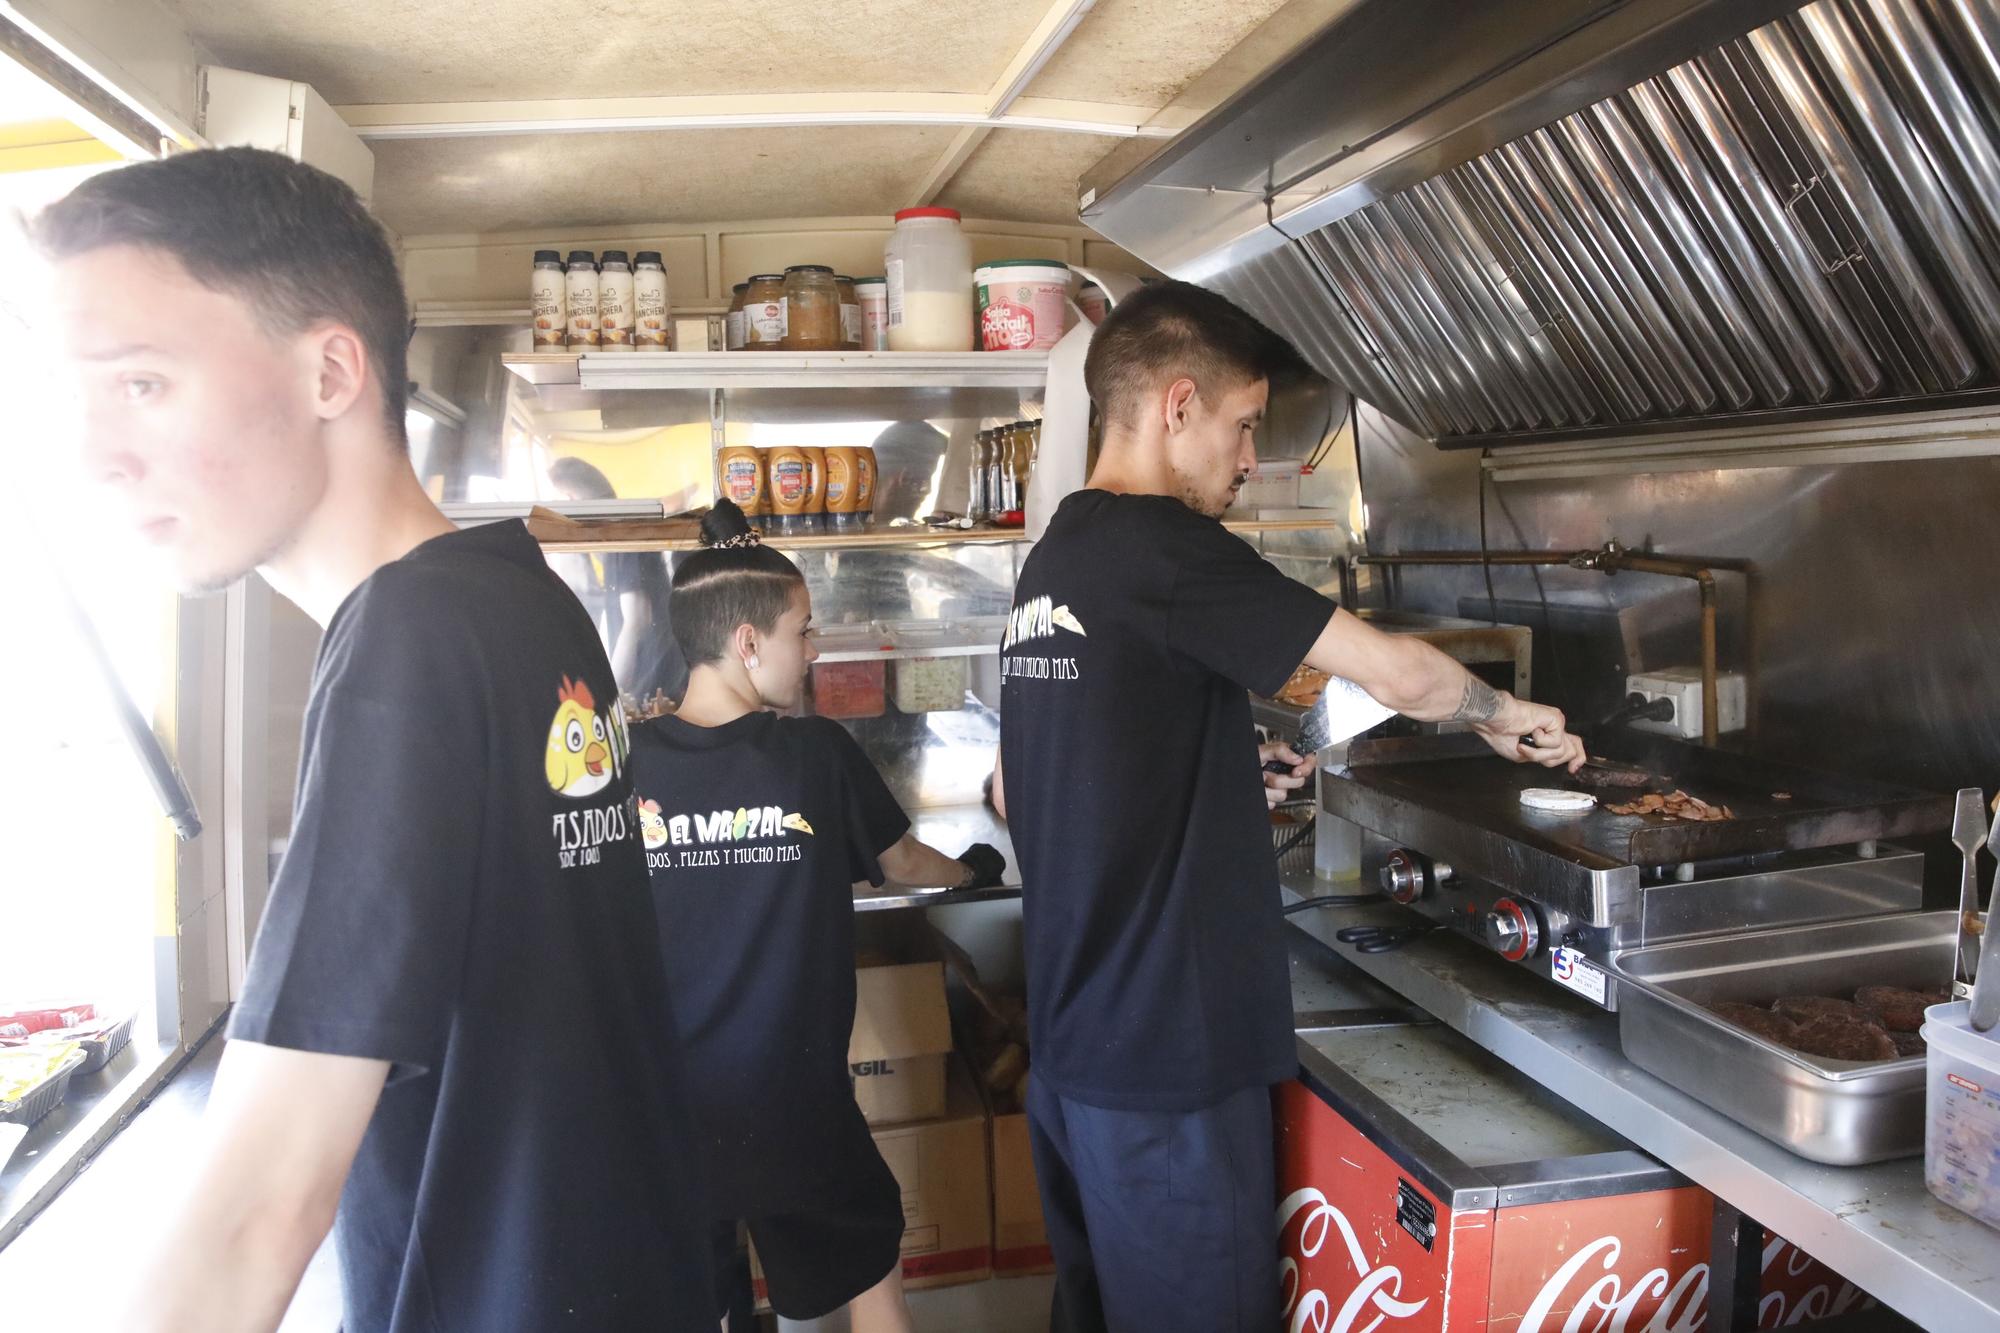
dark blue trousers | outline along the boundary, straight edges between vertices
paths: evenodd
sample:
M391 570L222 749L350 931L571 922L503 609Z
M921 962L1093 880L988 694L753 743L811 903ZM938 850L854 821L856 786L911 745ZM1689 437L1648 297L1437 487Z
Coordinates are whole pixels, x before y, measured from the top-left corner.
M1271 1333L1279 1327L1280 1299L1272 1113L1268 1087L1249 1088L1210 1108L1189 1112L1122 1111L1094 1107L1062 1097L1031 1074L1027 1102L1032 1150L1057 1276L1053 1327L1060 1333Z

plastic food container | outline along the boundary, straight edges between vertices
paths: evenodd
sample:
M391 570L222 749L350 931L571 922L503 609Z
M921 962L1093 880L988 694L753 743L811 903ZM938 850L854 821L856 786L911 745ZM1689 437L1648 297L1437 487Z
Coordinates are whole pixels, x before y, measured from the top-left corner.
M1929 1007L1921 1034L1927 1044L1927 1121L1925 1139L1925 1180L1934 1196L1991 1226L2000 1227L2000 1039L1970 1029L1968 1001Z
M80 1076L92 1074L101 1070L128 1045L136 1015L129 1015L121 1019L95 1019L78 1027L62 1030L62 1035L80 1045L86 1058L76 1072Z
M860 346L862 350L875 351L887 350L887 283L884 277L866 277L853 280L859 304L860 330Z
M813 695L813 712L820 716L837 719L873 718L883 715L886 710L885 663L881 661L815 663L812 669Z
M963 655L901 657L894 662L893 699L898 710L906 714L961 710L970 681L970 659ZM950 624L937 622L899 622L889 627L899 650L919 650L960 642L960 631Z
M975 294L982 347L988 351L1039 350L1053 347L1065 331L1068 317L1069 267L1061 262L1041 260L1003 260L982 267L975 272Z

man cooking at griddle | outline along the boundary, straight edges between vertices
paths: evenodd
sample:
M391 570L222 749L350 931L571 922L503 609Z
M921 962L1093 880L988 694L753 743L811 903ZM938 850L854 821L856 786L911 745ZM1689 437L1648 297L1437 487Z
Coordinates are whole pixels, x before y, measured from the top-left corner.
M1296 1075L1281 901L1265 809L1305 783L1313 762L1283 745L1256 747L1246 690L1273 695L1301 663L1354 681L1380 702L1418 720L1464 720L1503 757L1574 770L1585 756L1560 712L1493 689L1423 641L1383 634L1273 567L1218 521L1251 470L1270 380L1304 365L1291 345L1220 296L1183 282L1161 282L1123 300L1093 337L1084 376L1103 423L1102 451L1087 488L1066 497L1023 567L1004 644L1000 800L1022 865L1032 1069L1028 1099L1032 1149L1058 1272L1057 1327L1218 1333L1276 1327L1280 1301L1269 1086ZM1259 763L1276 757L1293 767L1261 779Z

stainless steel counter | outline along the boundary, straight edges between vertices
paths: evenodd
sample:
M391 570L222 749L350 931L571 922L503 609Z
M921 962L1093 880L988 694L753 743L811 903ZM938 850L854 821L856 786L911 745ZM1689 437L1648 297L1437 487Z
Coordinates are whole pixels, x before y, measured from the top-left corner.
M1333 938L1341 926L1412 921L1411 913L1387 903L1378 907L1309 909L1291 921L1360 969L1658 1159L1814 1255L1890 1307L1930 1329L1960 1333L2000 1329L2000 1234L1933 1199L1923 1184L1921 1157L1850 1169L1819 1165L1787 1152L1632 1065L1620 1052L1616 1017L1565 994L1463 939L1440 930L1397 951L1363 955ZM1302 880L1287 886L1288 902L1330 891L1325 881Z
M982 803L918 808L909 812L915 837L952 857L979 841L993 846L1008 860L1003 884L992 888L966 889L886 884L878 889L867 889L854 895L855 911L870 911L912 907L927 907L1018 898L1021 892L1020 872L1007 828Z

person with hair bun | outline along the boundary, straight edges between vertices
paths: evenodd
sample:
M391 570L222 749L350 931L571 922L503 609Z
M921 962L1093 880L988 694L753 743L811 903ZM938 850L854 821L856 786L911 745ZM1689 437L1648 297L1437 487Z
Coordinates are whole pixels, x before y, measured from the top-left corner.
M669 617L691 671L680 710L633 729L631 764L672 1003L690 1068L699 1158L707 1164L720 1282L717 1310L726 1315L744 1285L736 1255L739 1224L746 1226L762 1260L772 1307L785 1319L813 1320L847 1304L855 1333L884 1333L912 1328L901 1285L902 1193L876 1148L851 1091L846 1056L856 1005L852 888L857 881L973 887L999 883L1006 862L994 848L977 843L955 860L912 837L909 821L855 741L834 720L780 715L801 705L813 649L810 599L803 575L783 554L761 545L740 508L725 498L702 520L703 549L679 565Z

